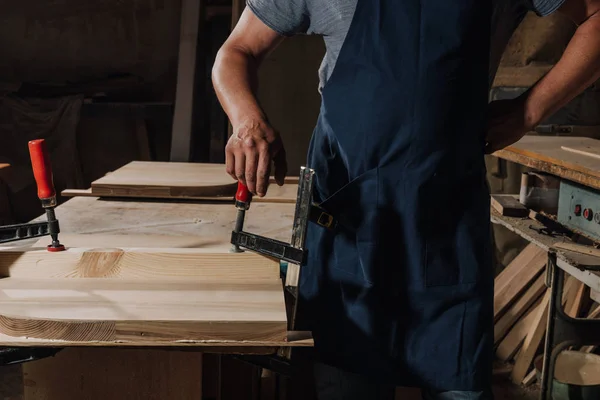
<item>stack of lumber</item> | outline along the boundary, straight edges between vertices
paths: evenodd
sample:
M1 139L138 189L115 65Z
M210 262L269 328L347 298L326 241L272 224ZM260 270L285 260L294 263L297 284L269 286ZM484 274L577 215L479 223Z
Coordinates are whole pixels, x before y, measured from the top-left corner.
M494 321L495 351L497 359L512 366L511 379L518 384L528 385L536 381L536 372L533 366L533 361L542 350L545 337L550 296L550 290L545 283L545 268L548 253L534 244L530 244L495 278L494 311ZM565 283L562 302L567 315L574 317L583 317L596 318L600 313L600 307L589 299L589 288L569 275ZM593 349L585 347L584 351L592 351Z

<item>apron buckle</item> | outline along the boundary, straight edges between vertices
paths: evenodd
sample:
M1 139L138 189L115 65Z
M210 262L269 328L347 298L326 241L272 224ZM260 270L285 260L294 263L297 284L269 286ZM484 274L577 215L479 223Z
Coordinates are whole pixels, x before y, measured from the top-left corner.
M333 229L337 226L337 222L335 218L330 214L314 204L311 208L310 216L310 220L315 223L329 230Z

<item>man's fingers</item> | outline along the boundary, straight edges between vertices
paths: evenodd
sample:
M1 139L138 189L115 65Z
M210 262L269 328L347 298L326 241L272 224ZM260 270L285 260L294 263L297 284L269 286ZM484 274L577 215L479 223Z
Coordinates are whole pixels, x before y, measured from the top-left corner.
M237 178L235 172L235 157L234 153L230 150L226 148L226 155L225 153L226 158L225 162L226 166L226 171L233 179L237 180Z
M246 180L245 177L245 154L242 152L236 152L235 155L235 176L237 180L247 186Z
M268 150L268 146L266 145L260 148L257 169L257 192L260 197L265 196L267 191L268 187L270 172L270 168L271 158Z
M285 179L287 175L287 162L285 149L282 147L274 159L275 173L275 180L279 186L283 186Z
M245 153L245 178L248 189L252 194L257 194L257 183L258 153L253 149L251 149Z

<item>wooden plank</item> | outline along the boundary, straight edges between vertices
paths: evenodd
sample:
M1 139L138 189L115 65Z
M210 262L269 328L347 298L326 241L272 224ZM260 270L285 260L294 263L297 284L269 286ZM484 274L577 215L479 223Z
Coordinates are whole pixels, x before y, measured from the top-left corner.
M9 336L88 342L96 341L109 342L124 341L133 344L140 342L166 345L178 341L283 341L287 335L287 319L281 283L275 280L266 281L262 283L206 283L195 280L186 281L165 279L159 281L139 280L81 278L77 279L29 279L5 278L0 280L0 332Z
M237 189L237 183L226 173L224 164L157 162L149 162L133 161L122 167L93 182L90 189L86 190L76 189L65 189L61 194L66 197L77 196L112 197L137 198L154 198L233 202L234 196ZM298 188L298 177L289 176L285 180L283 186L277 186L272 176L266 196L262 197L255 196L252 202L285 203L296 203Z
M527 335L529 328L535 319L536 313L541 303L541 299L538 299L534 304L534 305L527 310L524 315L512 328L500 343L496 350L496 357L503 362L508 362L513 359Z
M506 335L514 325L526 312L542 295L546 288L544 274L540 274L531 286L527 290L507 311L497 322L494 327L494 331L495 343L499 343Z
M528 216L529 210L516 199L514 195L507 195L495 194L491 196L491 206L499 213L504 216L519 217L524 217Z
M201 249L205 250L209 249L224 250L228 247L228 237L222 237L215 235L212 239L205 236L197 235L184 235L148 234L130 233L126 234L104 233L78 234L68 233L61 233L60 240L68 245L69 248L107 249L114 248L138 248L155 249L166 248L171 249L180 248ZM48 245L49 237L41 237L32 247L42 248Z
M170 154L170 160L176 162L185 162L190 160L193 124L196 105L195 96L196 88L197 52L200 28L201 12L204 2L199 0L182 0L181 5L181 14L177 79Z
M87 348L73 348L63 350L54 357L22 364L24 383L23 400L63 400L74 399L97 400L122 399L135 400L196 399L202 399L202 353L189 351L184 352L154 349L135 350L131 349Z
M523 387L527 387L533 384L537 379L537 372L534 368L524 379L522 383Z
M133 161L95 181L91 183L92 194L99 196L143 196L152 197L156 196L167 197L210 197L233 196L237 188L237 183L226 173L224 165L219 164Z
M516 360L511 376L512 380L517 384L520 384L525 378L528 373L538 348L544 336L548 313L549 302L552 290L548 289L539 308L537 309L528 333L524 341L519 355Z
M266 282L279 280L279 262L251 252L229 253L229 245L225 247L209 248L204 249L198 248L117 248L113 249L69 248L61 252L49 252L43 248L20 248L4 249L0 251L0 276L18 278L112 278L158 280L171 279L187 280L192 279L204 282Z
M494 319L496 323L503 315L506 311L518 298L527 288L535 278L541 274L547 261L547 253L534 244L529 244L495 279L494 308Z
M598 144L598 140L584 137L545 136L527 135L516 143L504 149L494 153L495 156L544 172L588 186L600 189L600 159L593 157L588 157L563 149L563 146L570 148L590 147L595 148Z

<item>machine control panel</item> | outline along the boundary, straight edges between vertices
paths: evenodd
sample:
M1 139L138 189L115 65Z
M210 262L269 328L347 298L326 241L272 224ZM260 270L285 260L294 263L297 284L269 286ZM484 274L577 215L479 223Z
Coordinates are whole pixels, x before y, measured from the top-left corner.
M564 180L560 183L558 212L557 221L568 228L588 236L592 239L600 241L600 191L599 191Z

